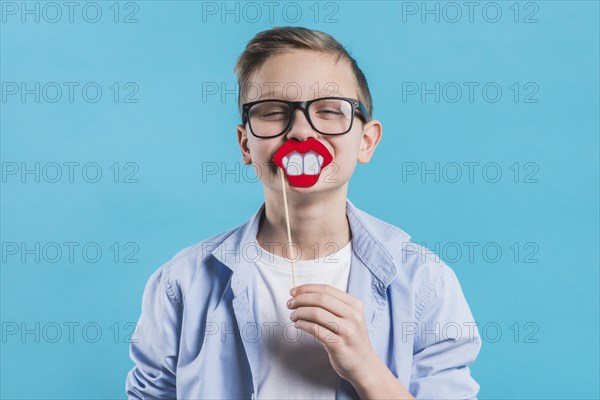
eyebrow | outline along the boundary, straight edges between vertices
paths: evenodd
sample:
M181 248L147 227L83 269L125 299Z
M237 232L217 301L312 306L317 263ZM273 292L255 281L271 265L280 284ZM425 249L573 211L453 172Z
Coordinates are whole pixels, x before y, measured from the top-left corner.
M268 96L262 95L257 98L251 99L247 99L246 103L247 102L251 102L263 100L274 100L297 101L306 101L311 100L314 98L304 100L294 99L289 99L282 96L281 93L277 93L277 95L273 94L269 94ZM336 93L334 94L330 94L319 96L313 98L339 97L342 97L358 99L358 95L354 96L346 95L342 93Z
M273 100L304 101L295 98L291 99L284 98L282 93L278 87L276 87L274 92L267 91L259 97L250 99L245 99L245 102L252 102L266 99ZM314 98L331 97L345 97L350 98L359 99L359 95L356 90L353 95L348 95L337 91L331 94L330 91L324 89L318 88L317 91L318 95L321 90L324 92L323 95L318 96ZM314 90L309 90L310 93L314 93ZM267 88L271 87L271 85L267 85Z

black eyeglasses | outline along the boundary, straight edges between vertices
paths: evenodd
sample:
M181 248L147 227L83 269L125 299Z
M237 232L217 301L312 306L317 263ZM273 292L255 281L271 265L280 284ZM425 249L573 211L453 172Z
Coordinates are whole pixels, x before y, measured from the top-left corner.
M243 124L249 123L250 131L254 136L262 138L271 138L281 135L291 127L296 110L301 109L313 129L322 135L341 135L349 132L352 127L355 114L365 123L370 119L365 106L360 100L342 97L324 97L306 101L262 100L242 104L242 120Z

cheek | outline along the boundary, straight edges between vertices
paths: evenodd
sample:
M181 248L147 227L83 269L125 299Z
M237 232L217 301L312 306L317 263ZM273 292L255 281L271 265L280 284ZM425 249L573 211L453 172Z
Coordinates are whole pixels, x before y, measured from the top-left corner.
M346 164L357 161L356 160L360 151L361 141L359 136L360 132L353 132L357 136L352 136L344 138L345 140L337 142L333 144L334 160L338 161L342 163Z
M268 140L253 137L248 139L248 146L253 154L253 158L264 160L268 159L270 154L272 155L275 150L273 145L268 142Z
M335 154L333 163L337 164L333 168L335 169L335 173L346 178L352 175L356 167L359 151L359 143L353 141L345 143L343 146L338 146L334 147Z
M274 175L276 173L277 167L273 162L272 158L278 148L277 142L268 140L268 139L253 138L248 140L248 144L252 157L252 161L254 165L255 169L259 169L256 172L259 177L266 177Z

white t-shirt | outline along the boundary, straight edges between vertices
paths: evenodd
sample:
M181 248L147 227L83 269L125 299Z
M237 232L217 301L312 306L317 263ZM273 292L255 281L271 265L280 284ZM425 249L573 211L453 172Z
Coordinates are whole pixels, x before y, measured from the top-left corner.
M256 263L259 272L257 284L258 300L261 325L261 355L256 399L335 399L338 375L331 365L328 354L323 344L309 333L295 327L289 317L292 310L288 308L286 303L291 297L289 291L292 286L291 260L274 255L261 247L260 256ZM296 286L308 283L317 283L328 284L341 290L347 292L352 250L351 241L335 253L311 260L298 260L294 262Z

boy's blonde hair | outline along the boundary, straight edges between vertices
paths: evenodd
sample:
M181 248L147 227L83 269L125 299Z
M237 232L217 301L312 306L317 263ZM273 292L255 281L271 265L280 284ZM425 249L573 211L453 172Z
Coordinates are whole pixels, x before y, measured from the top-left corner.
M363 102L370 116L372 116L373 108L371 95L366 78L354 59L350 55L343 45L330 35L326 33L301 27L285 26L287 27L276 27L261 32L248 42L244 51L237 60L234 71L237 75L239 87L239 93L238 104L241 110L242 99L246 99L252 76L264 63L271 56L291 50L311 50L336 55L336 62L343 59L350 63L357 83L359 100Z

